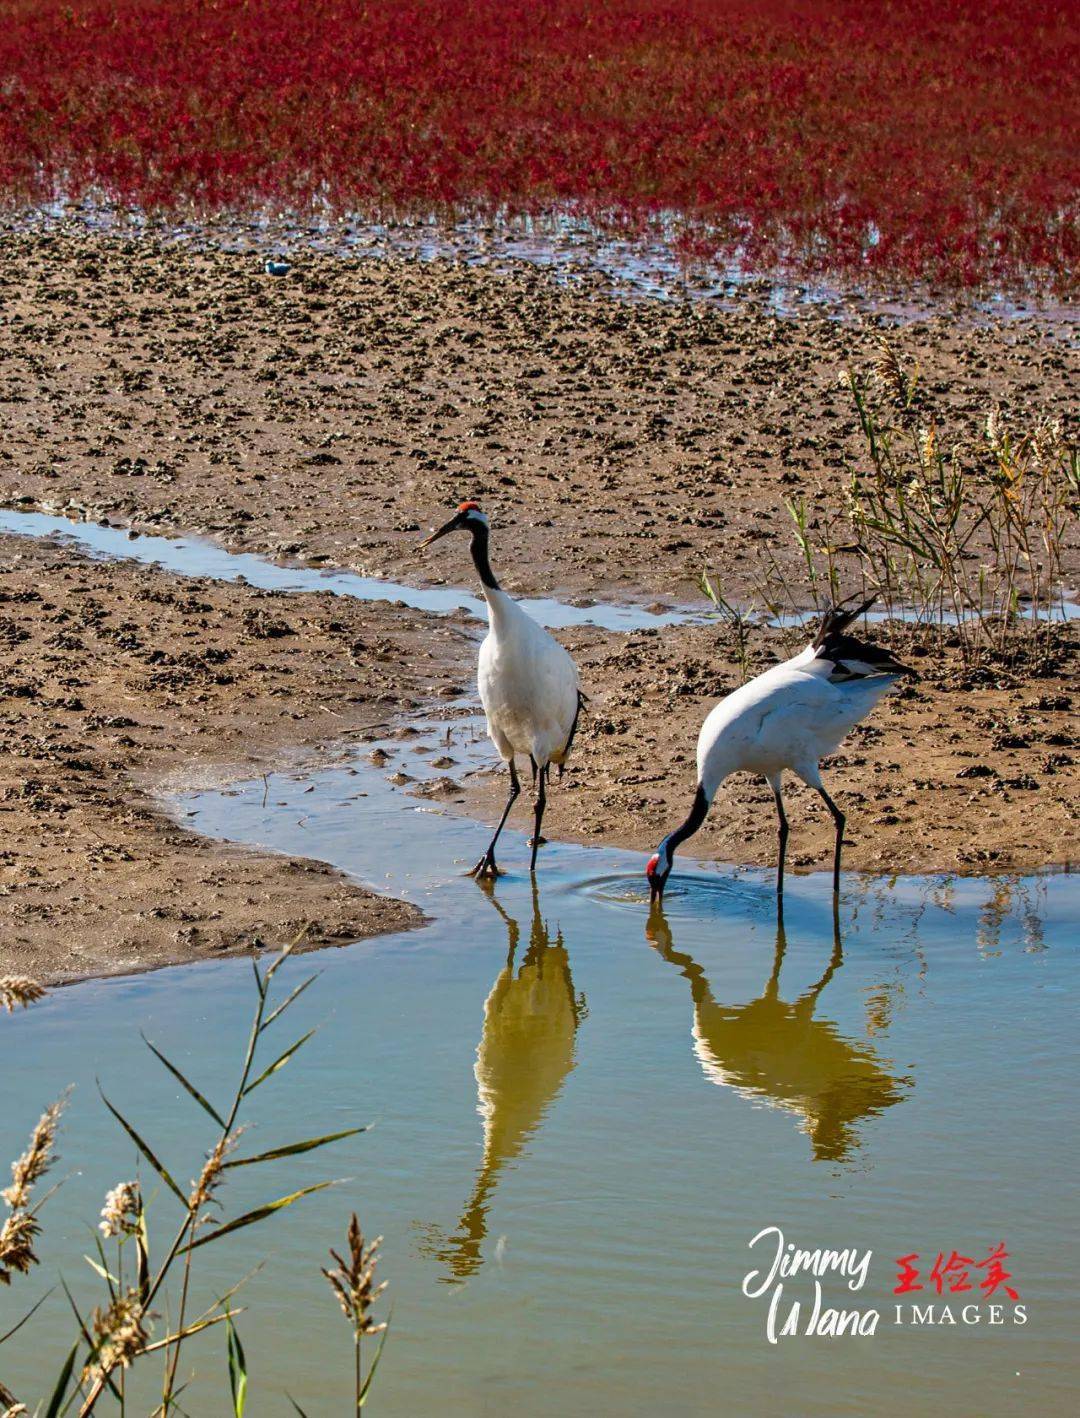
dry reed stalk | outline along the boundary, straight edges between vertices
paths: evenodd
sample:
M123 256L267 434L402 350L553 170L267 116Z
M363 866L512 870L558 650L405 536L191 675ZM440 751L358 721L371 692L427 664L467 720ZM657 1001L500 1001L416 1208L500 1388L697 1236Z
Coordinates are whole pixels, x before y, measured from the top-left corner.
M998 408L990 410L982 437L946 436L921 397L916 399L917 371L909 374L889 341L884 341L869 372L845 371L841 381L854 400L867 451L867 465L853 471L841 506L816 507L812 519L802 500L787 503L806 570L811 602L819 606L827 586L830 600L838 600L841 581L878 596L887 619L908 621L903 636L920 641L939 663L948 663L945 647L956 646L964 671L985 674L989 668L1044 673L1058 662L1062 645L1060 603L1064 549L1075 539L1080 498L1080 453L1055 422L1040 420L1024 431L1010 433ZM755 592L775 621L783 617L785 606L800 625L806 609L806 586L796 585L765 546ZM721 589L704 585L721 612L725 606Z
M68 1292L80 1333L58 1378L48 1412L68 1412L76 1405L81 1418L88 1418L107 1389L123 1403L125 1371L138 1359L155 1352L164 1357L163 1393L156 1413L164 1418L177 1414L177 1372L183 1344L223 1322L227 1330L234 1409L239 1412L247 1382L242 1349L232 1326L231 1298L239 1284L194 1319L186 1317L193 1257L205 1245L280 1214L301 1199L334 1185L330 1179L306 1185L211 1227L209 1211L218 1206L217 1194L230 1168L268 1164L318 1149L366 1130L358 1126L284 1143L251 1156L231 1156L244 1129L237 1115L250 1094L278 1075L316 1031L308 1030L281 1052L276 1049L265 1067L255 1065L263 1037L317 977L309 976L273 1008L269 1008L269 986L292 949L287 946L265 970L253 966L258 998L239 1077L230 1104L221 1111L148 1039L148 1048L217 1128L199 1173L185 1194L157 1153L104 1094L102 1100L181 1210L173 1239L151 1259L151 1242L139 1181L119 1182L106 1193L96 1236L101 1265L87 1257L108 1288L108 1300L84 1321ZM12 1165L12 1184L1 1194L11 1213L0 1230L0 1284L37 1262L32 1248L39 1229L30 1192L51 1165L63 1098L43 1113L22 1156ZM353 1324L356 1347L357 1409L362 1405L381 1351L381 1341L364 1384L360 1384L359 1337L386 1330L370 1312L383 1287L374 1281L378 1241L365 1247L355 1215L349 1233L350 1261L333 1253L341 1274L333 1279ZM172 1331L151 1343L149 1333L154 1303L181 1269L179 1304L168 1303ZM124 1253L129 1238L135 1249L135 1284L125 1277ZM117 1241L116 1268L107 1262L101 1239ZM12 1397L0 1386L0 1410L22 1411ZM26 992L21 979L10 995L17 1003ZM81 1343L87 1347L81 1365L76 1362Z

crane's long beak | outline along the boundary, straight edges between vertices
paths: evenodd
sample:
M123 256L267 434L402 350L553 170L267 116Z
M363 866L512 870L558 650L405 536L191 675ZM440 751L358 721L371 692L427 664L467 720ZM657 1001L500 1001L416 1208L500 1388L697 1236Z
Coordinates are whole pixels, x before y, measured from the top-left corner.
M423 549L447 534L456 530L461 525L458 517L454 517L440 528L432 533L420 543L419 549Z
M654 881L650 879L650 907L656 906L662 903L663 893L663 888Z

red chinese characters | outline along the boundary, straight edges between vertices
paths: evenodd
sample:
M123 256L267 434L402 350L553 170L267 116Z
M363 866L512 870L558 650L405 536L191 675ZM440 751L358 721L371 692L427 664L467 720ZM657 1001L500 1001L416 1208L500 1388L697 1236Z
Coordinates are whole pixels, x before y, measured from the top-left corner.
M1019 1299L1019 1292L1007 1283L1013 1276L1004 1266L1009 1254L1002 1241L983 1260L976 1262L972 1257L963 1255L954 1249L949 1252L939 1251L926 1279L929 1287L939 1295L968 1293L975 1288L971 1282L971 1272L982 1271L986 1274L977 1282L984 1299L990 1299L1001 1289L1013 1302ZM919 1259L919 1253L914 1252L896 1258L897 1281L892 1294L899 1295L921 1291L928 1288L921 1283L922 1273L916 1263Z
M893 1293L898 1295L922 1290L924 1287L918 1282L919 1270L913 1263L919 1258L916 1252L905 1256L897 1258L898 1274L898 1283L894 1288Z
M969 1269L974 1263L970 1257L962 1257L953 1249L948 1261L944 1261L943 1253L939 1253L931 1271L930 1279L934 1284L939 1296L948 1288L949 1293L959 1293L969 1291L973 1288L968 1279Z
M1013 1302L1018 1299L1018 1292L1006 1283L1012 1276L1004 1267L1004 1261L1009 1257L1003 1241L977 1267L986 1271L985 1278L979 1282L984 1297L988 1299L994 1295L1000 1286Z

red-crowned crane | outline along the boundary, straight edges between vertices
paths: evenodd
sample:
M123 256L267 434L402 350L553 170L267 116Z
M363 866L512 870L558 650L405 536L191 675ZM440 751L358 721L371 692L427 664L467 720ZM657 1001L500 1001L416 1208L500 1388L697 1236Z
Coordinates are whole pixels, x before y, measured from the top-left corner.
M888 651L846 634L848 627L874 603L872 599L854 609L831 607L812 643L793 658L766 671L725 697L705 718L697 743L697 789L690 812L683 824L665 837L645 868L653 903L661 901L677 847L701 828L720 783L733 772L747 771L764 775L773 791L779 822L778 896L782 896L785 858L789 828L782 797L782 773L789 769L822 797L836 825L832 891L838 893L845 816L822 785L819 759L834 752L847 733L866 716L906 670Z
M448 522L420 543L423 548L451 532L469 532L472 556L489 610L489 628L478 655L478 686L490 736L510 773L510 790L506 805L490 844L470 874L480 877L496 877L495 847L520 788L515 762L517 755L529 757L536 789L530 870L535 872L550 766L555 763L561 770L570 754L583 698L575 663L564 648L499 587L489 564L489 522L477 503L466 500Z

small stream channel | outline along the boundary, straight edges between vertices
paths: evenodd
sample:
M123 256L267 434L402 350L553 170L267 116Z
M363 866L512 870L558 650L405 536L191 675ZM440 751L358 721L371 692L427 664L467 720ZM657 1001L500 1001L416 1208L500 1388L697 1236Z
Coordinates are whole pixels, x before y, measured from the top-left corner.
M370 1235L381 1234L395 1317L371 1407L388 1418L493 1415L743 1415L1042 1414L1066 1403L1078 1285L1065 1254L1079 1154L1074 1128L1078 890L1075 877L1051 873L1020 878L846 877L836 926L825 874L793 878L781 929L769 872L681 862L660 918L649 916L640 854L549 843L531 882L523 831L508 830L500 860L508 874L488 890L462 874L481 852L489 829L454 812L454 782L489 755L476 719L466 718L262 778L171 799L170 810L195 830L257 848L316 857L425 910L426 927L290 961L283 988L318 968L321 978L298 1000L280 1045L320 1025L304 1052L253 1098L250 1150L373 1121L373 1130L258 1176L243 1168L227 1188L227 1215L328 1175L348 1179L240 1240L207 1247L199 1292L210 1299L265 1253L269 1263L245 1288L240 1326L253 1378L249 1412L289 1414L286 1390L312 1415L346 1411L351 1353L347 1331L319 1270L355 1207ZM0 1111L6 1155L15 1155L44 1104L75 1082L61 1149L68 1180L44 1213L43 1274L62 1269L84 1300L95 1280L78 1272L106 1188L133 1172L134 1158L95 1093L95 1077L184 1183L199 1168L208 1120L145 1053L140 1028L215 1098L226 1092L242 1051L253 995L250 963L226 960L71 986L0 1025ZM763 1259L749 1240L772 1224L795 1246L873 1249L866 1285L855 1293L836 1275L823 1278L824 1305L881 1312L874 1336L765 1338L767 1300L745 1298L740 1283ZM939 1251L983 1259L1002 1241L1027 1324L993 1320L976 1271L971 1294L937 1297L928 1274ZM45 1302L56 1324L34 1326L35 1344L5 1350L4 1379L16 1393L40 1393L71 1344L60 1294ZM951 1302L955 1325L895 1324L897 1257L918 1252L924 1272L920 1304ZM228 557L233 574L305 578L286 589L333 589L345 579ZM99 551L164 561L160 545L82 526ZM224 1373L214 1366L187 1391L189 1413L221 1413ZM0 1298L1 1331L47 1286L41 1274ZM217 548L169 542L187 574L209 575ZM782 1318L796 1298L808 1323L814 1283L803 1275L785 1282ZM388 780L447 778L446 795L420 799ZM379 599L439 595L460 606L460 593L416 592L375 582Z
M445 587L421 588L347 571L280 564L255 554L230 552L208 538L192 536L172 537L134 533L122 527L82 521L48 513L0 508L0 532L38 539L57 538L93 556L157 566L178 575L246 583L261 590L295 593L326 593L367 601L397 602L417 610L443 615L463 610L474 618L486 621L487 608L482 598L462 590ZM577 605L551 598L521 598L521 606L542 624L553 629L590 625L618 632L704 620L704 609L678 608L653 612L644 606L603 604Z

